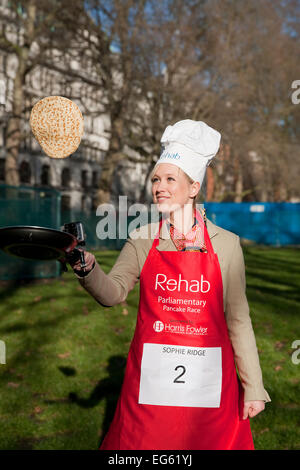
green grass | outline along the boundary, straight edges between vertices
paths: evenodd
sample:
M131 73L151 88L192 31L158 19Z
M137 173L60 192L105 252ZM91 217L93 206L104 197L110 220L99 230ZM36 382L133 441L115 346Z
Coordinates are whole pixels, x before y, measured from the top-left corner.
M96 449L112 418L121 386L126 358L135 325L139 294L139 284L129 295L124 304L109 308L102 307L82 289L70 270L59 278L0 286L0 339L6 342L7 353L5 365L0 364L0 449ZM292 364L292 342L300 337L299 311L300 307L300 253L295 249L277 249L258 247L244 247L247 277L247 294L259 351L265 386L272 399L263 412L251 420L251 425L256 449L300 449L299 376L300 365ZM115 250L95 253L105 272L110 270L118 254Z

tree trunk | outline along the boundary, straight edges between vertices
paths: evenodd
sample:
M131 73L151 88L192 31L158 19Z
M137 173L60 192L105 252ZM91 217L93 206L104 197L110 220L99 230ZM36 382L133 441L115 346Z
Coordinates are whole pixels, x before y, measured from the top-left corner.
M237 178L235 184L235 193L234 202L238 203L241 202L242 202L243 184L243 180L242 173L240 170L237 175Z
M206 172L206 201L208 202L213 201L215 185L214 177L214 173L211 167L209 165Z
M36 5L34 0L30 0L27 10L27 16L25 24L24 39L24 45L15 47L18 60L18 65L13 85L13 92L12 115L8 121L6 132L6 152L5 175L5 182L9 185L19 186L20 180L18 166L18 159L21 140L21 121L23 109L24 97L24 88L26 73L26 69L28 61L31 44L33 40L34 29L34 25L36 14Z
M21 139L21 118L23 107L23 102L24 94L23 89L22 64L19 64L14 82L13 99L13 106L12 115L8 121L6 132L6 153L5 176L5 182L9 185L18 186L20 182L18 166L18 158Z
M115 170L117 167L119 162L127 157L122 153L122 140L124 123L122 118L118 118L111 121L111 134L110 145L102 164L101 174L99 184L99 189L97 193L96 199L97 205L104 203L109 203L111 196L112 186L114 175Z
M241 167L238 154L234 151L233 150L232 154L234 162L234 172L235 176L234 191L234 202L238 203L242 202L243 184L243 176L242 167Z

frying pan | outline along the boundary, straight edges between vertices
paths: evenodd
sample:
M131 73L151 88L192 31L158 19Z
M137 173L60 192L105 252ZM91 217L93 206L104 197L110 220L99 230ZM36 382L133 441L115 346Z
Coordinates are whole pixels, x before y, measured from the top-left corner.
M13 256L24 259L39 260L63 260L66 258L66 254L70 253L78 243L76 237L69 233L53 229L36 226L9 226L0 228L0 248L6 253Z

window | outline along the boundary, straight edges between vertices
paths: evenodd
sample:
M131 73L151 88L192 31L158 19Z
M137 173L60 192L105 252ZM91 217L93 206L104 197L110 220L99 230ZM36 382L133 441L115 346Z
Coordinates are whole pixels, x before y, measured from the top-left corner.
M88 186L88 174L87 170L82 170L81 173L81 183L83 188L87 188Z
M5 181L5 160L6 159L2 158L0 160L0 181Z
M30 183L31 177L31 169L29 163L25 161L23 161L20 165L19 171L20 175L20 182L23 183Z
M97 189L99 186L99 180L98 173L97 171L93 171L92 176L92 184L93 188Z
M44 165L42 166L41 175L41 185L48 186L50 185L50 169L49 165Z
M65 168L62 170L61 181L61 185L64 187L70 187L70 183L71 177L69 168Z

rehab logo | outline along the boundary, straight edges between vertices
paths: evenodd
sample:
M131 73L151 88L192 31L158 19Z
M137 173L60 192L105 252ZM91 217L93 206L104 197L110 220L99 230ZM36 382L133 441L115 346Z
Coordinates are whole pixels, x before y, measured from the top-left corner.
M155 323L154 321L153 328L156 332L160 332L164 330L164 324L160 321L156 321Z

